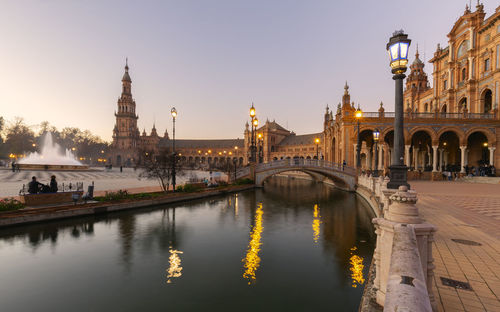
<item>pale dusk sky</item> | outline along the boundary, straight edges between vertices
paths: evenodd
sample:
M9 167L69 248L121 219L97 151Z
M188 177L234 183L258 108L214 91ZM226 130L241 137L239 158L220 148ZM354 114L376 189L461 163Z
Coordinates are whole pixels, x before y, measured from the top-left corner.
M60 129L69 126L87 129L107 140L111 139L117 100L121 91L121 79L126 56L129 60L133 96L136 100L140 132L145 127L149 134L154 121L160 135L173 127L169 109L175 105L179 113L176 125L177 138L242 138L250 104L254 102L260 121L274 120L299 134L322 131L322 120L326 104L335 109L341 98L346 79L350 87L351 99L365 111L376 111L383 100L387 111L394 111L394 87L385 46L393 31L403 28L412 40L411 62L418 42L421 59L430 60L438 43L447 47L447 35L469 1L446 0L392 1L275 0L151 1L72 1L65 0L13 1L2 0L0 4L0 115L10 121L16 116L24 117L28 124L35 125L46 120ZM496 0L482 1L488 18L499 4ZM426 62L426 73L431 76L432 66ZM473 12L477 1L472 1Z

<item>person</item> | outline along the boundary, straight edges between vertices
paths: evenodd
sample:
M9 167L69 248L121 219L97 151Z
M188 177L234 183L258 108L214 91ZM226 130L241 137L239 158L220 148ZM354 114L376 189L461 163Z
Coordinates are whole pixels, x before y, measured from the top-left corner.
M43 185L37 181L35 176L33 176L31 182L29 182L28 187L28 193L31 194L36 194L38 193L40 188Z
M11 165L12 165L12 172L16 172L16 163L14 160Z
M120 172L123 172L123 168L124 167L120 166Z
M50 185L50 192L55 193L58 191L58 186L55 175L53 175L51 176Z
M342 171L344 171L346 164L346 160L343 160L342 167Z

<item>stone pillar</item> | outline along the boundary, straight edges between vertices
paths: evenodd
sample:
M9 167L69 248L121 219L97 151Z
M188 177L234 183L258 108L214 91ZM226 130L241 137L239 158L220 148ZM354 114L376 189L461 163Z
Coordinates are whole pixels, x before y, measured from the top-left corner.
M366 147L366 161L365 159L366 165L366 169L371 170L372 170L372 149Z
M489 163L492 167L494 164L494 154L496 147L490 147L488 148L489 150Z
M437 158L438 146L432 146L433 151L433 155L432 159L433 159L432 163L433 167L433 172L437 172Z
M408 167L410 167L410 149L411 145L405 145L405 165Z
M354 143L353 145L354 149L353 158L353 167L356 167L357 163L357 143Z
M460 173L465 173L465 168L464 168L466 164L465 158L465 154L467 147L468 146L460 146L461 154L461 168Z
M419 149L414 147L413 149L414 163L414 170L417 170L418 168L418 164L419 156L418 158L419 150Z
M381 144L379 144L378 149L379 156L378 157L378 162L377 167L378 165L378 170L383 170L383 145Z
M441 173L443 170L443 159L444 149L440 148L442 149L439 149L440 155L439 162L439 166Z

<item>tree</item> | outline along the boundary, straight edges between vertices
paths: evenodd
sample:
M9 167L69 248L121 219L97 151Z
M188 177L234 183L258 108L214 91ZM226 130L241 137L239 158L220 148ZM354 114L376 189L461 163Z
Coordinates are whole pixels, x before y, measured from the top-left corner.
M174 157L169 149L164 149L157 153L144 151L139 152L144 155L142 159L143 163L143 171L140 176L150 179L157 179L163 191L167 193L172 177L172 173ZM181 176L183 173L179 165L179 161L176 161L176 176Z
M22 154L26 152L31 152L35 150L35 136L33 130L28 126L24 122L24 118L16 117L5 130L6 136L5 146L8 153L18 154Z

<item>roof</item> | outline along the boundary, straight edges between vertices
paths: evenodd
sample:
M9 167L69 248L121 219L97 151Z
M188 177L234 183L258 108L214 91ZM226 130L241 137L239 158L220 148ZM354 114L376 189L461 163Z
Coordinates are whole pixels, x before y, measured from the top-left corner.
M314 144L314 140L319 137L322 141L323 139L323 133L312 133L314 134L298 135L292 135L288 136L279 143L279 146L298 145L307 145Z
M176 139L175 142L176 148L233 148L237 145L240 149L244 147L244 139L216 139L212 140L208 139L204 140L205 139ZM171 146L173 140L167 139L160 139L160 146L162 147Z
M286 129L277 123L273 120L272 122L268 121L261 127L256 130L258 131L266 129L273 130L278 130L283 131L290 132L290 131Z

